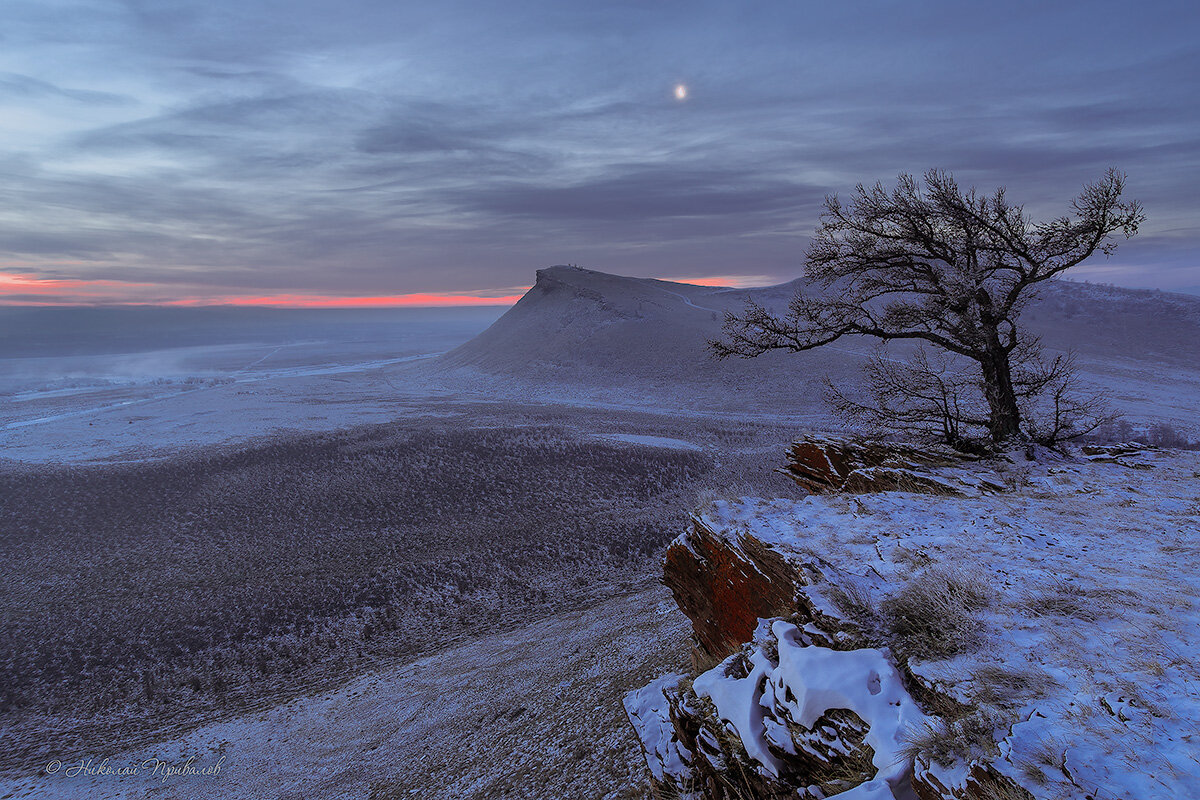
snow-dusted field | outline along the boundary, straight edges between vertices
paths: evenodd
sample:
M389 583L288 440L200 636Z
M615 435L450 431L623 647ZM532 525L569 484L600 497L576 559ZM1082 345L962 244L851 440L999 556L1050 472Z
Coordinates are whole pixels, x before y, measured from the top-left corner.
M423 658L365 675L331 692L298 698L279 707L208 725L185 735L132 751L110 752L98 745L91 758L96 767L107 757L111 769L137 767L137 775L67 773L82 761L64 762L56 774L0 780L0 796L15 798L198 800L220 798L335 800L348 797L405 798L630 798L643 796L644 762L621 708L621 694L660 672L686 665L686 621L662 587L645 588L501 634L474 633L468 642L451 645ZM191 758L198 769L220 766L216 775L164 776L158 762L182 767Z
M109 318L89 331L95 352L75 352L85 343L49 341L50 331L9 333L13 345L0 351L0 458L36 463L134 460L177 453L181 448L240 441L283 431L333 430L357 424L386 421L407 414L436 413L430 403L447 392L406 376L402 368L458 346L487 327L500 310L484 309L442 317L413 319L401 312L357 322L354 317L329 319L310 313L265 322L249 315L234 332L222 335L222 320L202 318L182 335L177 324L155 320L137 337L138 317ZM206 335L222 343L199 346L193 340ZM37 319L38 326L49 327L53 320Z

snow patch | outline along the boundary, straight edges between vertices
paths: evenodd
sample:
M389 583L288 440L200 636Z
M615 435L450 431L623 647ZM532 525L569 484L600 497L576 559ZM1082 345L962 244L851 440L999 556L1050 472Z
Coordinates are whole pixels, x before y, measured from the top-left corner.
M629 718L646 752L648 765L654 779L660 782L671 782L682 783L690 774L690 753L677 739L670 715L669 693L673 693L685 676L680 674L668 674L642 688L629 692L625 697L623 703Z
M769 624L778 652L778 661L772 660L760 643L750 655L750 674L740 678L729 675L730 659L698 677L693 684L696 694L711 699L721 719L734 728L749 756L778 778L782 765L770 751L770 744L790 750L790 735L773 730L784 727L774 720L782 715L809 729L829 710L849 709L870 726L864 741L874 750L875 777L838 796L849 800L906 797L911 793L912 762L903 756L905 736L928 720L904 688L901 677L884 652L876 649L841 651L803 644L803 634L794 624L779 620Z
M624 434L596 434L595 438L612 441L673 449L690 450L701 450L700 446L684 440L672 438L646 435Z

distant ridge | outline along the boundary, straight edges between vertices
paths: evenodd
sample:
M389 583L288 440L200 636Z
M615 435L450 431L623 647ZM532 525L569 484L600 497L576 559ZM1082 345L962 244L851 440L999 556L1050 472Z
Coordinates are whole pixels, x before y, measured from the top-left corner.
M803 412L824 412L820 397L825 379L852 380L875 342L849 338L826 348L801 354L775 353L757 359L714 361L707 352L706 342L720 335L725 310L740 311L747 297L780 311L805 283L804 278L776 286L748 289L701 286L654 279L626 277L561 265L538 270L534 286L487 330L433 363L436 371L482 374L523 381L534 387L583 387L652 396L667 388L671 399L685 402L780 408ZM1057 281L1047 284L1022 319L1048 348L1076 352L1084 375L1103 387L1111 384L1119 371L1124 395L1149 402L1157 384L1174 379L1200 382L1200 297ZM1195 416L1195 410L1171 407L1163 410L1166 417Z
M550 373L578 380L608 380L613 377L694 377L696 364L706 364L702 372L716 371L704 348L707 340L719 334L725 310L739 308L747 296L774 303L792 295L791 285L752 290L702 286L653 279L625 277L569 266L555 266L537 271L535 284L514 306L482 334L441 358L446 365L475 367L487 371L535 376Z

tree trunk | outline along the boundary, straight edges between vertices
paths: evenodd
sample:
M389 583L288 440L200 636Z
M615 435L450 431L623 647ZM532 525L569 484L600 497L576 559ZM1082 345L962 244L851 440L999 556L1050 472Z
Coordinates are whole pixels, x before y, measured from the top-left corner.
M988 292L982 286L974 297L979 309L984 345L983 354L979 361L982 371L984 396L989 405L989 430L993 444L997 445L1007 441L1020 438L1020 413L1013 384L1009 354L1011 349L1006 349L1001 342L999 328L1001 317L995 313L994 305Z
M1020 413L1015 392L1013 386L1008 353L1001 348L996 348L980 360L983 380L983 393L989 405L989 430L993 444L999 444L1008 440L1020 438Z

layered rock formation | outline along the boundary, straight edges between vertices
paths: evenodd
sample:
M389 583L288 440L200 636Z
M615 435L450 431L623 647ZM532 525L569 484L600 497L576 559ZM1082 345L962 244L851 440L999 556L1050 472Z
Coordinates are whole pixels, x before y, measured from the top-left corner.
M807 490L817 494L842 492L865 493L897 490L932 494L959 495L982 491L1001 491L1000 485L963 467L979 460L946 448L920 448L899 444L811 436L793 444L787 453L788 463L781 471Z

